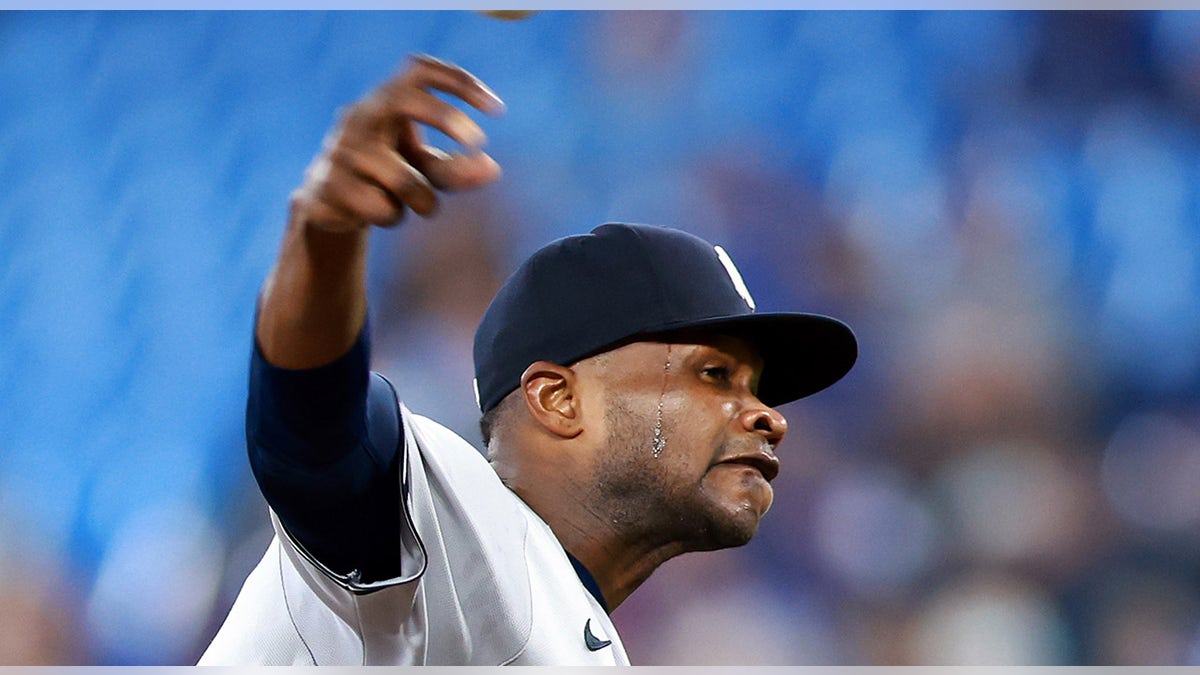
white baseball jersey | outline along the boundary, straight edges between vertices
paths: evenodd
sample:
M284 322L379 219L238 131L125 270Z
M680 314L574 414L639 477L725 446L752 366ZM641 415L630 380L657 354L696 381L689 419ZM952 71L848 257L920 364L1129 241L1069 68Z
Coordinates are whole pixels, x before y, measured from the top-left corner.
M582 583L560 543L545 522L500 482L491 467L470 444L444 427L400 406L405 445L401 474L405 526L402 536L404 574L383 582L361 583L355 574L340 575L325 568L292 539L272 512L275 535L263 558L246 581L226 621L198 664L203 665L629 665L627 656L608 614Z

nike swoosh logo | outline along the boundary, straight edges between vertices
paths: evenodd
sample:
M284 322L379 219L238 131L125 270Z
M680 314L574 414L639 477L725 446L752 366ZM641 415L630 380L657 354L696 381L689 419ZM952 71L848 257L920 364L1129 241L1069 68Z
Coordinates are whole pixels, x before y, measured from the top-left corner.
M592 634L590 627L590 619L585 623L584 636L585 644L590 651L595 651L611 645L611 640L601 640Z

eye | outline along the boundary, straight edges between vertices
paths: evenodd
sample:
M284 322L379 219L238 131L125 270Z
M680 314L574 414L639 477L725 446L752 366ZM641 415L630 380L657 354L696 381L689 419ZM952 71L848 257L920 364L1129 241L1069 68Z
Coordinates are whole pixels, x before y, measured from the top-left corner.
M730 377L730 371L728 367L724 366L711 366L704 368L702 372L705 377L721 382L728 381Z

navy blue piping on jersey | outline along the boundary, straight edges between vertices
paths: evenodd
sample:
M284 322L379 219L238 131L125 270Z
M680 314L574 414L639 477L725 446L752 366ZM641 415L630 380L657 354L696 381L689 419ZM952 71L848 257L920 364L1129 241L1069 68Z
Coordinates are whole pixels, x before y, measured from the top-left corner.
M581 562L568 552L566 552L568 558L581 582L602 607L607 615L611 612L602 594L597 582L592 575Z

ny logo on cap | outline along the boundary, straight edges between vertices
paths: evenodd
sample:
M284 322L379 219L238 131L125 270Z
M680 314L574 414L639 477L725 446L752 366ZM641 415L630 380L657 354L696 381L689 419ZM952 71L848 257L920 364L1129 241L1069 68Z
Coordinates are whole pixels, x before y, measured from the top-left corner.
M738 270L732 260L724 249L719 245L714 247L716 253L720 261L726 270L737 292L746 302L749 307L752 311L756 309L755 303Z

